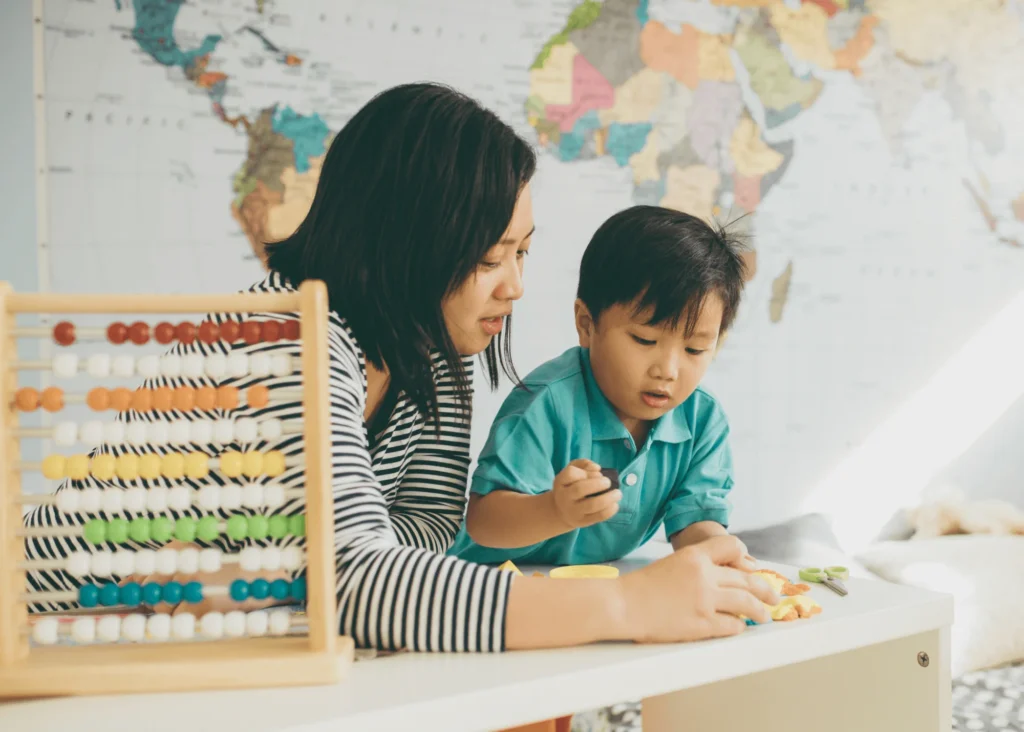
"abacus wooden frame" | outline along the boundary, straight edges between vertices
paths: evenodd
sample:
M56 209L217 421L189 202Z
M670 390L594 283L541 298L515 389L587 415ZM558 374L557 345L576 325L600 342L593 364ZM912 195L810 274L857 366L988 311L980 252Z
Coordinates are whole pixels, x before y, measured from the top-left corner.
M5 406L0 426L0 698L287 686L338 683L348 672L355 648L351 638L338 636L335 611L332 509L330 481L327 344L328 298L323 282L307 280L296 293L246 293L219 295L64 295L15 293L8 283L0 282L0 402ZM21 629L28 627L27 606L18 600L25 587L25 572L18 567L25 557L24 539L16 535L21 526L19 444L14 432L18 418L12 405L18 377L11 365L16 358L15 315L25 313L110 314L206 314L212 312L237 313L299 312L301 328L305 454L307 596L308 636L227 640L198 643L159 643L32 647Z

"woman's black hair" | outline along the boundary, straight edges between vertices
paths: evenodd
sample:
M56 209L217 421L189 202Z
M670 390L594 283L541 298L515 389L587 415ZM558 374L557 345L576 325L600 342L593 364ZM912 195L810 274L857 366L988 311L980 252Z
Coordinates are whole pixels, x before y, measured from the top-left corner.
M425 416L437 417L437 392L431 369L431 349L439 351L456 380L458 400L467 415L471 406L472 382L445 326L441 302L473 274L486 253L497 244L508 227L520 192L536 171L536 156L531 147L497 116L460 92L432 82L395 86L375 96L348 121L332 141L324 161L310 210L293 235L282 241L267 244L268 266L296 286L307 278L325 281L332 309L346 319L368 360L379 369L388 368L392 389L403 389ZM498 363L510 379L519 383L510 355L511 317L507 318L502 342L495 338L483 355L491 387L498 387Z

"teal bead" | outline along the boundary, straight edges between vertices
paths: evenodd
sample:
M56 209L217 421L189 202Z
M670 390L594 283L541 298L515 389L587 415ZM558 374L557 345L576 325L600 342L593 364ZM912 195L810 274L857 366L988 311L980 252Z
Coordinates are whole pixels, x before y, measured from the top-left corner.
M162 588L157 582L147 582L142 588L142 598L145 604L149 606L154 606L160 603L162 596Z
M306 581L305 576L301 576L292 581L291 586L291 594L292 598L298 601L305 601L307 592Z
M197 520L191 517L180 517L175 524L174 537L178 540L187 543L191 543L195 540L197 531Z
M100 544L106 541L107 531L107 523L101 519L92 519L83 526L83 535L86 541L93 544Z
M305 535L305 525L306 523L304 514L297 514L289 517L289 532L294 536L300 537Z
M126 519L120 518L115 518L108 521L107 530L107 537L109 541L118 544L123 544L127 542L129 534L129 523Z
M268 529L270 537L277 539L284 538L288 532L288 517L280 514L270 517L268 524Z
M99 599L99 590L95 585L89 584L78 587L78 604L84 608L92 608L97 606Z
M269 521L267 517L263 515L253 515L248 518L247 525L248 537L257 540L261 540L267 537L269 529Z
M191 581L184 585L183 595L185 603L197 604L203 601L203 591L201 583L196 581Z
M138 543L145 543L149 541L151 537L151 522L149 518L136 518L131 521L129 527L129 535L132 540Z
M247 521L245 517L241 515L235 515L228 519L226 523L226 532L231 539L238 541L245 539L247 535Z
M270 585L270 593L273 598L279 600L285 600L289 598L290 592L290 585L288 581L283 579L276 579Z
M183 593L182 585L178 582L174 581L170 581L163 586L162 591L162 597L163 601L172 604L177 604L181 602Z
M205 516L198 522L197 535L200 540L207 541L213 541L218 537L220 532L219 525L219 519L214 516Z
M265 579L259 578L252 581L250 585L250 593L253 598L259 600L264 600L270 595L270 585Z
M230 597L237 602L242 602L249 598L249 585L245 580L237 579L232 582L229 589Z
M119 589L117 585L113 583L106 583L101 587L99 594L99 603L105 607L110 607L118 604L119 596Z
M165 516L161 516L153 519L151 526L151 536L153 541L164 543L168 542L172 537L174 530L174 522L169 518Z
M129 607L136 607L141 603L142 591L141 586L135 582L130 582L121 587L120 596L121 603Z

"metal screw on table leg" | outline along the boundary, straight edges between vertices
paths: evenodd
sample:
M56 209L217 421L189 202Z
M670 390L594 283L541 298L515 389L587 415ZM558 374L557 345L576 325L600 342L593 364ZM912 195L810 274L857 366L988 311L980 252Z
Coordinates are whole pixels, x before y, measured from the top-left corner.
M925 667L929 665L930 660L928 654L924 652L921 652L917 655L917 659L920 666Z

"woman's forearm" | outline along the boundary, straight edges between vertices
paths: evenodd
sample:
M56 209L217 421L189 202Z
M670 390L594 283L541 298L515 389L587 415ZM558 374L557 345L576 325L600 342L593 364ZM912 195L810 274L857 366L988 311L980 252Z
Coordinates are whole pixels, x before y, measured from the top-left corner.
M485 495L475 495L471 497L466 517L466 529L473 541L482 546L494 548L519 548L533 545L564 533L571 528L562 521L555 507L552 491L539 494L524 494L506 490L498 490Z
M607 640L627 640L631 637L626 625L626 605L620 582L616 580L595 579L554 580L547 578L515 577L509 596L506 624L506 646L508 650L516 650L571 646Z

